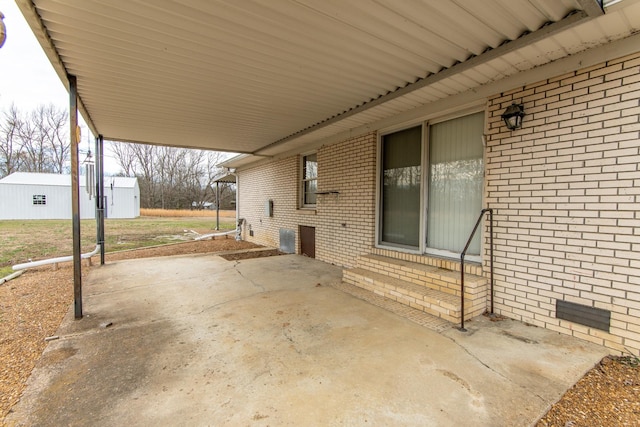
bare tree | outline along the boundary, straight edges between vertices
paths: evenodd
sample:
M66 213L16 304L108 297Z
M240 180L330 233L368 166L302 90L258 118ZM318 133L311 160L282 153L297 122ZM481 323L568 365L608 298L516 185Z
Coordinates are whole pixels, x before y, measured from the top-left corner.
M126 176L137 176L139 180L142 207L156 208L177 209L203 208L206 203L219 203L215 198L215 192L213 188L215 176L222 170L217 165L222 159L222 153L173 147L165 147L117 142L112 144L112 149L121 169L121 173ZM228 193L233 192L229 185L221 185L221 194L228 198Z
M23 164L24 171L31 172L50 172L47 168L46 147L43 143L38 128L40 119L37 110L33 110L25 120L21 120L18 129L19 136L22 142Z
M136 160L136 175L138 176L141 193L141 207L157 207L155 202L157 193L156 164L157 155L156 153L157 147L149 145L137 144L129 144Z
M68 115L65 110L57 109L54 105L50 104L49 106L43 108L42 116L44 120L40 122L39 132L43 135L42 139L46 143L50 158L50 162L53 167L53 172L60 174L67 172L66 164L70 156L70 140L67 135L66 131L68 122Z
M134 153L129 144L120 142L114 142L116 141L110 143L111 150L114 154L117 162L121 169L121 174L125 176L132 177L136 175L136 158Z
M69 159L70 143L68 139L66 126L68 118L65 110L59 109L52 105L47 106L41 105L31 112L23 114L14 106L3 112L0 121L0 171L3 176L17 171L36 172L61 173L67 172L66 165Z
M0 177L3 177L21 169L21 157L22 145L18 129L22 126L20 122L19 112L13 104L8 110L3 112L0 124Z

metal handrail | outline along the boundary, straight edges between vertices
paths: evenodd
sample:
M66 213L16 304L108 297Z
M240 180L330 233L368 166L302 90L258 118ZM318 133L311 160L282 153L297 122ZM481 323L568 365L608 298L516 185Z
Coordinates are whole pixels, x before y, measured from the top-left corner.
M493 209L489 208L482 209L477 221L461 254L461 267L460 265L461 273L461 325L459 331L466 332L464 325L464 258L472 240L485 213L489 212L490 232L489 230L490 238L490 313L493 314L494 308L493 294L494 286L494 281L493 272L494 272L493 261Z

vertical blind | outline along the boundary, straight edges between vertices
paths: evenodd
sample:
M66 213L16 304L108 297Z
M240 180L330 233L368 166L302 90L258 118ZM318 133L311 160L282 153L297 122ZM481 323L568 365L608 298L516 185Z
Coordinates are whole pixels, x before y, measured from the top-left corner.
M428 194L427 247L457 253L461 252L482 208L483 176L483 152L482 139L484 124L484 116L481 112L475 114L435 124L430 127L429 148L429 179ZM470 246L468 253L476 255L480 253L480 233L477 233Z

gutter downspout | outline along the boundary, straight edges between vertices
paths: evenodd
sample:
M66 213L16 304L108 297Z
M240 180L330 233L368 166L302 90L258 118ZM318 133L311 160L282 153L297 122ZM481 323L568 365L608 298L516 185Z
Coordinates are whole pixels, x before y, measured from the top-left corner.
M22 269L21 271L17 271L5 277L1 278L0 279L0 285L1 285L19 276L23 273Z
M74 255L66 256L47 259L43 260L33 261L12 266L13 271L17 271L37 267L45 265L53 264L65 262L74 261L75 259ZM90 258L98 253L101 249L101 245L97 244L95 248L92 252L81 254L80 259L86 259Z

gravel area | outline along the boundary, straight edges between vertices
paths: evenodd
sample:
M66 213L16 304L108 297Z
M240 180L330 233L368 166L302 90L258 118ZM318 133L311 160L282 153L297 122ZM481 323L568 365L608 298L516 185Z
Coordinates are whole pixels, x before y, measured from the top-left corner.
M20 397L30 374L46 345L45 338L54 335L64 316L73 302L73 271L71 263L64 263L56 271L52 265L26 270L21 276L0 285L0 425L4 426L4 418ZM204 253L250 249L260 246L247 242L237 242L234 238L221 239L174 244L151 248L118 252L106 255L106 261L185 254ZM83 261L83 276L89 270Z
M50 269L26 272L22 275L0 286L0 424L10 409L18 400L24 388L27 379L46 346L44 338L54 334L73 300L73 270L69 267L63 267L56 271Z
M45 338L54 334L73 301L73 271L69 263L56 270L50 267L28 270L23 275L0 286L0 425L5 426L3 420L14 404L18 401L33 368L46 346ZM606 357L561 398L538 423L536 427L623 426L640 426L640 369L637 357ZM255 248L259 246L246 242L236 242L233 238L174 244L158 247L107 254L107 262L125 259L196 253L207 253ZM263 253L257 252L260 256L268 256L269 250ZM244 259L245 255L229 259ZM90 269L83 267L83 275ZM272 251L270 255L276 255L278 251Z
M608 427L621 426L640 426L640 370L638 357L633 356L617 357L607 356L591 370L555 404L541 420L537 423L537 427L561 427L604 426Z

